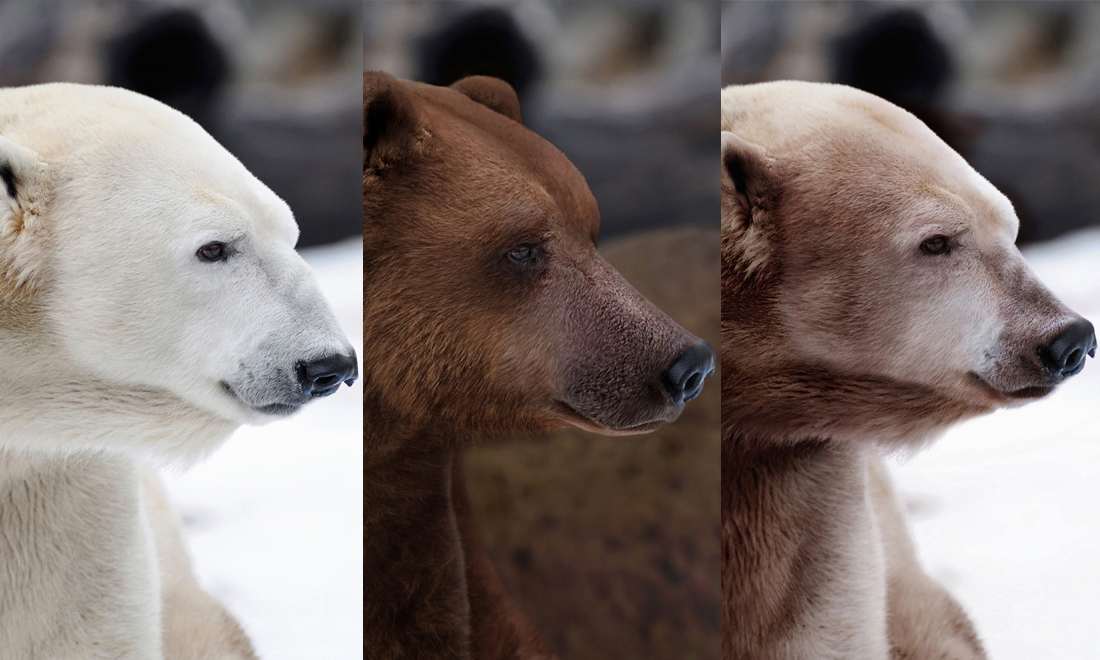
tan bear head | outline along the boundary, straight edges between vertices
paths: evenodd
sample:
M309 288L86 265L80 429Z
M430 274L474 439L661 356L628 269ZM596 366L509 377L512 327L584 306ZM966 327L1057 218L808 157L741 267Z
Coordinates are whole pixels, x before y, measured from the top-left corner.
M1038 281L1014 245L1018 222L1010 202L915 117L880 98L840 85L786 82L726 88L722 97L723 349L723 422L726 436L787 441L818 437L910 442L925 439L963 417L1040 398L1081 369L1096 347L1091 324L1065 307Z
M384 73L367 73L364 82L365 385L366 425L376 437L382 429L435 429L455 437L501 432L527 432L568 425L614 434L641 432L675 419L714 369L713 351L638 294L596 251L599 217L596 203L580 173L558 150L521 124L518 100L508 84L492 78L470 77L447 88L399 81Z

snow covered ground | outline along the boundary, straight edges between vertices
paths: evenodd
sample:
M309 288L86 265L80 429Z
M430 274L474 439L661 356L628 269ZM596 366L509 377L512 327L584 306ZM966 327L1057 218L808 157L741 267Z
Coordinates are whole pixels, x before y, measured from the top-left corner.
M164 475L168 493L185 524L185 534L200 583L239 618L263 660L338 660L362 657L362 388L360 383L312 404L294 418L260 427L243 427L209 459L181 475ZM301 250L315 271L344 331L362 358L362 242L357 239L329 247Z
M957 597L974 620L991 658L998 660L1033 660L1040 657L1068 660L1100 658L1100 477L1100 361L1090 360L1083 371L1045 400L1017 409L1001 411L956 427L930 449L893 468L897 485L911 512L910 519L924 567ZM1100 230L1093 229L1027 250L1024 254L1047 286L1071 308L1100 326Z

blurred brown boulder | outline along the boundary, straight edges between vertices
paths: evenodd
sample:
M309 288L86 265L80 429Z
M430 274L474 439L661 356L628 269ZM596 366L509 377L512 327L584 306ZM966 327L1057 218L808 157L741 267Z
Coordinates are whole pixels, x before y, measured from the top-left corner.
M716 376L676 423L642 436L604 437L573 429L542 438L510 441L470 450L466 455L469 495L483 543L504 584L563 658L593 660L627 658L718 659L720 634L719 583L719 483L719 388ZM600 251L638 290L690 331L719 347L719 231L717 226L666 229L628 237L607 245Z

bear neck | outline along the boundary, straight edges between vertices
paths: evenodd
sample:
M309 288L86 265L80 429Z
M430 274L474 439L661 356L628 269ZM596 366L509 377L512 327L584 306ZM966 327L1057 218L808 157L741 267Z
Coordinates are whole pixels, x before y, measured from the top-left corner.
M868 461L880 448L917 447L960 419L987 412L984 408L953 400L922 386L865 376L845 374L784 361L782 355L726 350L722 376L722 519L723 585L723 658L841 657L888 658L883 558L877 523L868 495ZM814 631L848 631L844 639Z
M811 366L787 364L777 357L762 364L723 362L722 395L723 442L764 447L820 440L878 445L888 447L919 447L933 439L958 421L990 412L992 408L954 399L925 386L871 376L841 373Z
M189 464L202 459L224 442L238 425L189 405L166 393L154 390L132 390L121 392L106 389L82 387L83 383L66 383L25 391L0 381L0 448L48 456L92 449L109 449L132 454L165 457Z
M0 450L0 566L0 646L4 657L35 657L44 649L84 649L88 639L115 641L105 652L130 649L136 657L160 657L160 597L153 541L142 507L139 466L127 456L99 451L83 451L57 457Z
M35 347L0 333L0 449L49 456L92 450L108 450L140 455L160 456L187 463L199 460L218 447L240 424L199 408L166 390L136 387L121 387L73 369L55 356L58 352Z
M432 657L461 659L475 657L553 657L552 649L507 593L479 540L466 492L461 448L473 438L435 424L395 423L393 415L382 416L368 404L364 428L364 582L365 586L364 641L374 657Z
M485 434L463 428L458 420L441 421L441 417L430 415L405 415L382 402L381 397L371 396L368 385L365 389L363 411L364 469L368 475L373 469L372 465L391 463L396 455L404 455L411 452L428 454L447 451L469 445Z
M723 658L844 657L887 658L883 561L876 523L867 496L866 460L870 447L819 440L784 446L766 446L753 441L723 445L722 472L723 639ZM846 631L842 639L836 631ZM822 639L820 631L829 631Z
M723 442L764 447L824 439L841 442L871 443L893 447L916 447L931 440L962 419L991 412L993 408L951 398L926 386L871 375L848 373L792 360L790 347L796 339L789 337L775 304L781 289L781 273L765 268L750 274L726 261L723 266L722 369L722 412Z
M454 454L451 448L428 447L420 443L409 443L387 453L385 459L367 457L364 479L364 644L382 657L405 657L408 653L426 657L469 658L470 618L463 545L452 498Z

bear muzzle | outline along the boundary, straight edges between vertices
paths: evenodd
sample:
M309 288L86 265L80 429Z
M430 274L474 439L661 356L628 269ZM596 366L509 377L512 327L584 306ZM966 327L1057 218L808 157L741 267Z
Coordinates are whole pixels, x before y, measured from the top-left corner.
M224 380L220 383L224 392L250 411L270 416L285 416L293 414L310 401L335 393L343 383L352 386L358 377L356 353L349 348L347 353L337 352L296 362L292 368L279 368L269 374L244 370L232 382Z
M1009 405L1017 405L1024 402L1045 397L1064 381L1082 371L1087 357L1094 357L1097 345L1093 325L1085 319L1078 317L1054 332L1051 336L1032 343L1024 343L1015 350L1004 354L1002 359L994 362L993 367L986 372L969 372L970 381L996 400Z
M556 399L568 423L590 431L610 435L625 435L649 432L664 422L673 422L681 415L687 402L699 396L706 380L715 374L716 355L710 344L695 337L675 326L689 342L686 349L681 348L671 353L677 357L654 370L652 361L647 369L643 355L631 360L623 356L611 362L618 368L587 373L577 380L578 385Z

